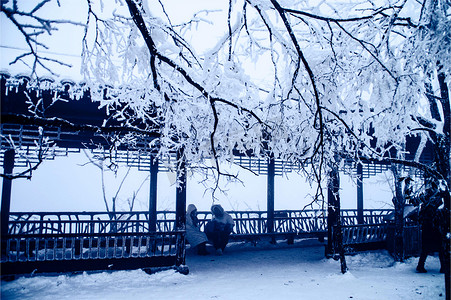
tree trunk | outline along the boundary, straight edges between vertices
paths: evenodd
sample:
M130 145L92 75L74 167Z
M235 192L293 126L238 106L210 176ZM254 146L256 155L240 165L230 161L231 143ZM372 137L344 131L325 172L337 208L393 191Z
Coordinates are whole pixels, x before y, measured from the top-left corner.
M404 211L405 201L403 193L402 184L402 180L400 177L399 166L395 165L391 167L394 175L395 185L395 197L393 198L393 202L395 211L394 220L394 248L393 254L395 261L404 261L404 238L403 240L404 232Z
M187 177L186 172L187 172L185 159L184 154L184 150L182 147L177 153L177 175L176 198L176 212L175 229L177 230L184 231L186 222L186 203L187 181Z
M450 188L451 184L450 165L450 129L451 125L450 118L450 109L449 92L445 75L441 70L439 65L438 80L440 87L440 101L443 109L444 125L443 135L438 135L436 143L436 150L435 161L438 171L446 181L447 189L443 192L444 210L445 217L443 226L445 231L442 234L442 247L444 247L445 259L444 258L445 270L445 280L446 300L450 299L450 260L451 255L450 248L450 217L449 219L450 211Z
M329 173L328 192L328 245L326 248L326 257L332 257L337 260L340 259L341 271L344 275L348 268L347 268L343 243L342 227L341 222L339 187L340 189L339 171L334 165Z

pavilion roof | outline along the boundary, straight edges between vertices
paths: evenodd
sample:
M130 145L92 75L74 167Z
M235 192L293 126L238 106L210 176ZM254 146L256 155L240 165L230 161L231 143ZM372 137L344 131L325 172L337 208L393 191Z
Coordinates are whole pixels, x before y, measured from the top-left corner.
M80 151L80 149L88 149L92 151L104 151L110 149L115 136L128 133L123 126L109 114L105 106L91 100L90 92L84 83L77 83L68 79L57 81L51 78L42 78L38 81L23 75L12 76L4 72L0 72L1 104L1 129L0 140L1 146L0 161L3 162L3 152L13 144L16 149L21 149L24 155L19 155L15 165L27 164L21 157L33 160L33 151L36 151L36 142L40 134L53 141L54 145L47 153L47 159L52 159L57 156ZM123 145L118 149L109 153L119 163L124 163L142 170L149 170L152 151L148 144L158 135L154 134L149 135L143 134L137 142L129 145ZM267 161L236 152L235 163L260 174L267 174ZM364 162L363 177L369 177L386 170L390 167L385 163ZM421 138L409 135L406 139L406 159L413 160L416 152L421 143ZM298 170L299 167L276 159L276 174ZM433 155L431 143L426 143L425 150L419 158L421 162L430 163ZM168 157L165 163L160 164L160 169L164 171L171 168L175 159L175 154L174 158ZM345 165L344 169L352 173L356 172L355 163L350 159Z

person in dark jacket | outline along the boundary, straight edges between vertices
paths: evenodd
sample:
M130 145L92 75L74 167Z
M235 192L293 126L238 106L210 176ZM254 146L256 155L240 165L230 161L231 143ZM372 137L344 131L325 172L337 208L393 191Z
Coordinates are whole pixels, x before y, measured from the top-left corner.
M229 237L232 231L234 226L234 222L231 216L226 212L224 210L221 205L217 204L211 207L212 215L212 220L207 223L205 230L205 232L209 240L213 245L216 251L217 256L222 254L229 240Z
M421 245L422 247L416 271L420 273L426 273L425 264L427 256L438 251L441 267L439 272L444 273L445 269L445 258L444 247L442 247L442 233L441 226L444 218L443 209L439 208L442 203L442 197L437 185L431 182L423 195L419 197L419 213L418 220L420 224L422 233L421 234Z

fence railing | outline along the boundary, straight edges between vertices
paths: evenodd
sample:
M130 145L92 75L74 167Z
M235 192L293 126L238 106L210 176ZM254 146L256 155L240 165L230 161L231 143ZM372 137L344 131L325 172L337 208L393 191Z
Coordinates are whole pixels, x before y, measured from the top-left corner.
M342 227L343 241L343 245L350 246L360 244L374 243L385 242L387 235L387 226L384 224L374 224L370 225L350 225Z
M149 212L123 212L117 213L91 212L70 213L62 212L15 212L10 214L9 229L8 233L12 235L23 234L79 234L83 235L90 234L119 233L149 233ZM321 210L281 210L274 213L274 225L273 232L277 233L298 232L319 232L327 230L326 212ZM244 235L260 234L269 232L267 224L268 219L267 212L261 211L231 211L229 213L235 221L235 225L233 234ZM158 211L156 220L157 232L170 232L175 230L175 211ZM388 209L369 209L363 211L363 224L368 225L384 223L384 217L393 211ZM342 209L341 214L343 226L358 225L356 210ZM198 213L201 230L211 218L211 213L202 211Z
M12 274L32 272L59 271L115 268L120 269L160 266L184 265L185 255L185 232L175 230L175 212L171 211L157 211L156 231L148 231L156 220L149 220L149 212L121 212L117 213L95 212L14 212L10 214L8 235L2 238L1 256L2 274ZM283 210L274 212L273 230L269 230L267 212L257 211L233 211L229 212L235 222L232 238L252 238L270 235L284 237L289 235L291 239L295 236L301 236L305 233L322 236L327 232L327 219L326 212L321 210ZM390 214L393 210L379 210L363 210L363 224L357 224L357 212L353 210L341 210L343 229L343 244L349 245L383 240L386 236L384 217ZM211 218L211 212L199 212L198 216L202 230L205 225Z
M177 255L177 239L183 238L183 232L161 232L157 233L150 233L130 234L126 233L77 235L71 234L46 234L42 235L30 234L18 235L10 236L5 242L6 257L4 257L5 261L12 262L46 261L61 260L105 259L122 258L168 256L173 256Z

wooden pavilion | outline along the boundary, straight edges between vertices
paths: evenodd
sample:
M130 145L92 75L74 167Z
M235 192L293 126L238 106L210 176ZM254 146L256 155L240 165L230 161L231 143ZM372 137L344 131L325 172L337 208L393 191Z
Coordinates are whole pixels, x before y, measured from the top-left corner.
M4 176L1 204L2 275L38 272L60 272L117 269L181 267L185 264L185 246L184 231L186 204L186 165L182 163L175 167L181 183L176 190L176 206L173 212L157 212L157 172L166 171L170 161L163 164L156 158L154 149L148 147L157 134L146 134L135 145L127 145L114 152L116 162L132 165L150 174L149 210L145 212L109 214L101 213L10 213L12 179ZM67 80L56 82L52 79L43 79L38 82L32 82L25 76L12 77L8 74L1 74L1 145L0 160L3 165L4 174L13 174L14 167L25 167L59 155L66 155L73 149L103 147L110 150L112 137L128 133L134 129L124 127L107 113L106 109L91 101L89 90L85 89L83 85ZM267 175L267 212L232 212L238 225L232 238L257 240L263 237L291 239L297 237L314 236L320 238L328 237L327 251L331 256L334 251L333 228L339 218L348 229L343 233L348 245L382 243L386 237L386 227L383 219L390 211L363 210L363 179L388 169L389 165L364 162L354 166L348 165L358 177L357 194L357 210L350 212L340 211L340 204L333 190L329 190L329 212L320 215L316 212L274 211L274 177L292 167L276 159L264 161L236 153L236 162L258 173ZM414 155L420 141L414 138L408 138L407 155ZM52 141L52 146L35 143L45 138ZM424 151L421 160L429 162L428 151ZM201 222L206 223L208 213L201 213ZM174 161L181 157L183 153L174 153ZM64 101L53 101L57 97Z

